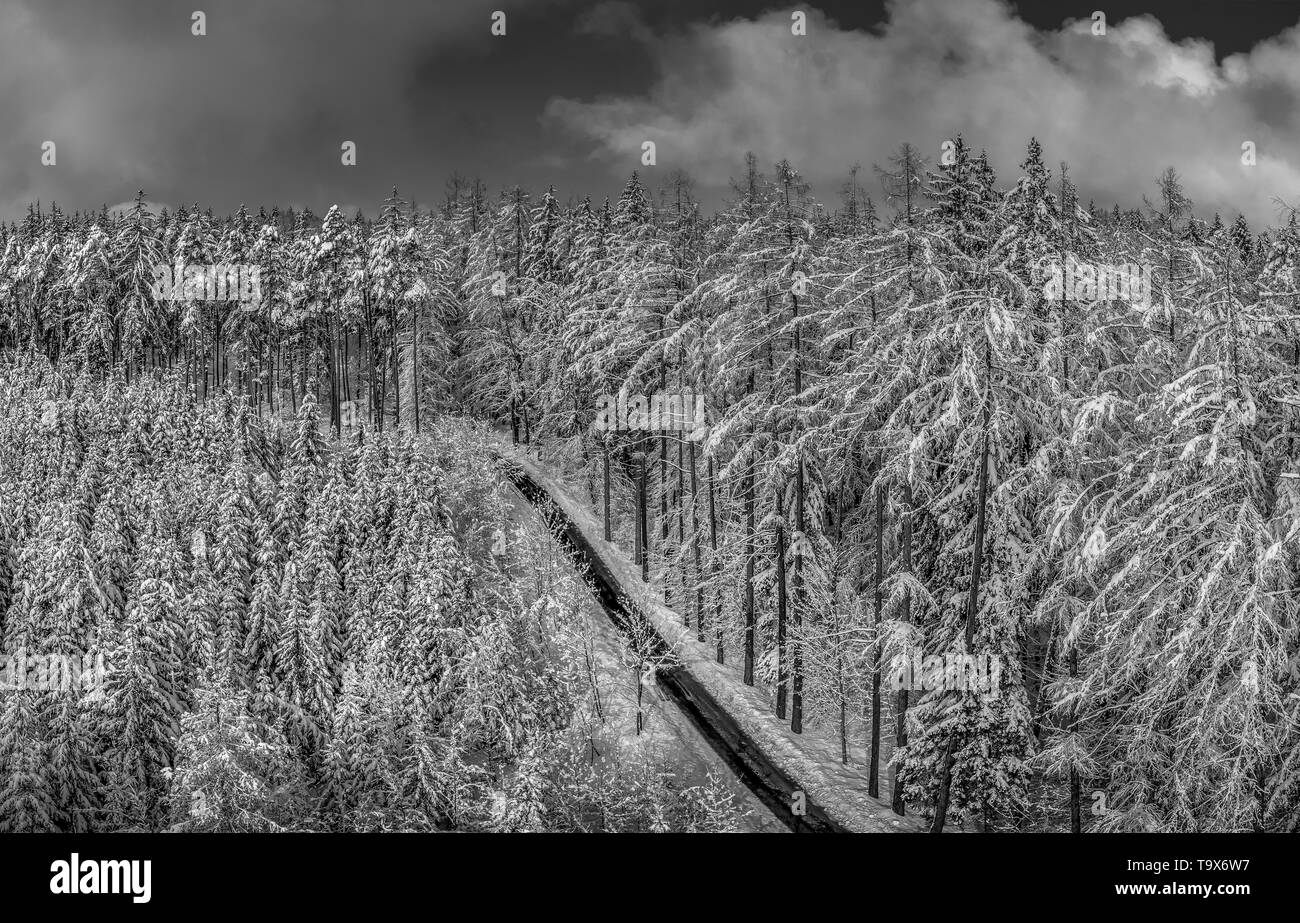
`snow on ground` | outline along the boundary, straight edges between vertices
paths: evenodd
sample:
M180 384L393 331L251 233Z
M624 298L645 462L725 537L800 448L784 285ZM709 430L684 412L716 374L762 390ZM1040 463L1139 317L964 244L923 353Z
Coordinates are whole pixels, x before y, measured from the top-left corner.
M642 708L644 717L642 733L636 734L636 677L623 660L625 644L620 632L594 597L589 597L583 612L593 643L597 685L602 691L601 709L605 719L601 731L603 739L614 739L622 751L628 754L640 752L662 761L672 769L678 781L687 786L704 785L709 775L724 782L733 794L742 813L741 829L746 832L788 832L788 828L741 782L685 714L654 685L644 686ZM526 500L515 492L513 514L516 521L534 519L537 514Z
M603 526L597 515L575 499L576 490L562 482L544 463L505 440L500 445L501 454L529 473L547 491L583 533L614 574L627 597L646 614L662 638L669 644L683 665L737 721L775 765L780 766L807 794L810 801L822 807L835 821L854 832L917 832L926 828L916 816L897 817L889 807L890 794L888 772L881 771L879 800L868 795L867 773L853 765L845 766L840 763L838 741L812 727L797 735L775 717L764 693L744 684L739 667L734 664L718 665L714 659L712 645L698 642L691 631L683 626L681 615L664 605L660 590L642 582L639 571L618 544L603 541Z

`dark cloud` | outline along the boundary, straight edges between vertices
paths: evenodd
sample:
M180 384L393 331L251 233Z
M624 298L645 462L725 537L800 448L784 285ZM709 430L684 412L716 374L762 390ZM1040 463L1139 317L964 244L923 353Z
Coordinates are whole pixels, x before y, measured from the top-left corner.
M190 35L190 10L162 0L0 0L0 215L12 218L32 199L86 209L128 200L143 186L158 203L207 203L222 211L243 203L374 207L394 183L426 205L439 198L449 173L480 174L491 186L557 184L561 195L611 193L640 162L642 141L655 140L659 164L649 175L687 169L710 204L716 204L748 149L768 163L786 155L830 198L851 164L881 162L905 139L935 158L942 140L957 131L988 150L1008 182L1031 134L1040 138L1052 160L1069 159L1087 196L1136 204L1165 164L1178 167L1200 209L1243 210L1255 222L1271 218L1273 197L1296 199L1300 176L1300 34L1293 28L1246 36L1251 16L1221 18L1230 45L1217 48L1188 31L1205 14L1187 3L1160 17L1114 14L1104 37L1029 0L1015 10L995 0L924 0L808 6L808 36L790 35L790 9L736 0L586 3L575 0L356 3L343 0L203 0L208 36ZM507 5L507 37L490 35L491 13ZM358 166L339 164L344 139L358 143ZM40 144L57 142L58 166L41 166ZM1256 143L1258 166L1241 166L1240 144Z
M627 0L604 0L579 16L574 29L578 34L604 36L624 36L640 41L652 39L652 34L643 17L640 8Z
M418 85L420 69L441 58L475 62L470 74L511 53L506 47L534 16L544 18L561 5L541 0L509 4L507 37L490 35L492 5L417 3L387 5L325 0L277 0L273 3L203 0L208 35L191 35L191 9L160 2L8 2L0 12L0 117L8 128L0 137L4 214L32 199L57 199L74 208L127 199L139 186L166 202L210 201L223 209L243 200L324 204L337 199L371 201L392 183L404 181L436 188L426 173L431 159L445 173L454 166L425 145L436 139L435 127L417 124L429 95L461 96L440 128L456 137L485 101L465 82L435 67L425 72L432 85ZM55 140L59 159L55 168L40 165L40 143ZM357 167L345 169L339 159L344 139L358 144ZM462 149L463 163L472 169L471 151Z

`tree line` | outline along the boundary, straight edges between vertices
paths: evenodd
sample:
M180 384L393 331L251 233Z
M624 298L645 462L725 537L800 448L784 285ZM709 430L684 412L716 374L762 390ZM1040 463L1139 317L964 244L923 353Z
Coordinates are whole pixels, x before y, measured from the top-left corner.
M690 786L661 756L629 748L598 703L614 694L581 664L580 606L589 594L539 522L512 533L508 561L494 551L495 535L509 524L508 499L492 472L482 429L445 419L419 439L407 429L331 445L310 389L293 420L257 415L229 389L202 403L179 370L126 382L123 368L104 379L36 357L0 362L0 657L91 655L104 669L79 686L12 671L0 693L0 831L731 830L740 820L732 792L720 779Z
M1258 235L1243 220L1197 217L1174 169L1165 170L1140 210L1083 204L1065 163L1053 172L1033 140L1010 188L1000 187L987 157L958 140L939 166L904 144L869 184L855 166L834 204L821 204L788 161L765 173L749 154L724 210L705 215L684 173L651 191L635 173L614 202L569 201L510 188L492 201L481 183L454 178L440 207L420 212L392 194L376 219L276 211L217 218L196 208L155 215L140 200L123 214L66 215L51 207L4 231L0 278L0 333L9 347L132 378L170 369L201 396L219 392L257 416L294 416L309 391L335 429L415 429L452 414L485 418L562 468L702 642L768 696L775 716L800 734L812 725L837 738L843 762L862 761L874 796L887 774L894 811L920 810L940 830L955 816L980 829L1294 830L1298 822L1294 471L1300 239L1294 216ZM262 269L258 304L153 299L150 273L156 264L253 263ZM593 425L608 394L703 394L709 434L609 430ZM998 693L893 687L892 668L915 654L997 656L1002 664ZM1097 275L1130 264L1149 274L1150 298L1121 297ZM1055 291L1045 281L1062 265L1083 285Z

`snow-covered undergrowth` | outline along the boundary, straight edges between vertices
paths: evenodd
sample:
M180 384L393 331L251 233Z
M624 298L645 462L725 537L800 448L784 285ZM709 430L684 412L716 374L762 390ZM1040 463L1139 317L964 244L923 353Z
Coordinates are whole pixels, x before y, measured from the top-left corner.
M527 453L503 443L499 451L526 471L552 497L581 530L616 577L623 592L651 621L657 633L668 643L680 664L705 685L711 695L762 749L765 755L801 786L810 801L824 808L833 819L850 830L865 832L915 831L921 828L916 818L891 813L887 781L879 799L867 794L867 775L862 769L859 750L857 766L842 764L837 741L820 729L810 728L798 735L773 718L770 701L764 691L744 683L736 664L717 664L712 639L702 642L687 628L681 615L664 604L662 588L644 582L623 548L603 540L600 519L576 499L576 488L563 482L548 465Z
M715 778L683 780L660 751L628 744L623 729L603 728L594 702L616 698L584 659L588 593L538 521L517 523L501 556L498 542L514 502L487 462L483 429L445 418L416 438L407 431L329 443L310 395L295 420L260 419L230 395L199 403L178 377L97 380L43 363L0 366L0 638L7 653L103 655L103 682L62 684L30 675L0 692L0 830L729 830L740 822L732 789Z

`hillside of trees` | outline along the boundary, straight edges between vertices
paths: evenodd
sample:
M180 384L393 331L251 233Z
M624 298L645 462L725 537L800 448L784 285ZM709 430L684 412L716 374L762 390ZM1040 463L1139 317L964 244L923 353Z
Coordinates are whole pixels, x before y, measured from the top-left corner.
M525 598L497 601L485 529L500 501L483 423L585 484L588 501L695 632L770 697L773 720L839 737L847 761L851 735L864 734L871 780L895 773L893 810L987 830L1300 830L1300 666L1296 433L1300 422L1300 231L1293 212L1267 231L1196 214L1173 168L1159 175L1141 209L1081 203L1066 165L1050 170L1036 141L1009 185L958 138L950 162L932 167L907 144L869 180L855 167L832 203L820 203L787 161L767 173L749 155L724 210L705 215L682 173L651 190L635 173L615 202L570 201L454 179L437 208L415 209L393 193L375 218L274 210L220 217L195 208L68 214L51 205L0 231L0 342L11 357L0 375L0 611L6 648L102 644L124 665L99 701L0 697L0 827L35 829L104 821L110 829L188 824L187 797L205 777L267 823L382 828L494 825L481 772L514 785L508 804L558 803L529 743L565 728L572 698L534 650L540 639ZM595 427L600 396L703 394L708 438ZM998 695L893 688L890 665L917 652L991 654L1003 662ZM256 264L261 300L158 299L155 266ZM1047 295L1042 271L1054 261L1149 270L1150 300ZM673 830L729 823L710 792L670 792ZM233 739L243 757L233 765L211 756ZM112 781L92 806L88 772ZM522 577L499 592L527 594Z
M576 659L584 640L576 613L589 591L558 553L541 522L510 536L509 566L495 547L508 502L487 461L483 432L448 420L417 440L408 430L329 446L310 391L293 421L259 420L227 391L202 404L178 375L102 381L36 360L0 367L0 631L6 652L39 655L87 651L103 656L104 675L83 687L0 689L0 831L728 830L738 822L731 795L722 785L683 786L656 756L622 747L600 708L591 665Z

